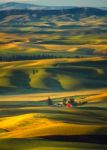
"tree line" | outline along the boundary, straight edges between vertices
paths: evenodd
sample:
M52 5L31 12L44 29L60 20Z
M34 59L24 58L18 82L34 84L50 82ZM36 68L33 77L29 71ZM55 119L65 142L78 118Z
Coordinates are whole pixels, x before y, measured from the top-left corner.
M15 61L28 60L33 60L46 59L58 58L62 58L64 56L59 56L51 54L45 54L31 55L23 55L20 54L16 55L0 55L0 62L9 61Z

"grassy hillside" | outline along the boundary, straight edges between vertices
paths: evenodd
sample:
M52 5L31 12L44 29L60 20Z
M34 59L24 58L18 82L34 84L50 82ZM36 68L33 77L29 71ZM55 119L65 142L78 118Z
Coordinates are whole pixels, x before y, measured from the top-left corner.
M7 88L13 89L20 92L20 88L24 93L24 90L30 89L35 90L35 92L39 90L42 91L46 90L49 91L68 91L72 90L88 89L103 88L107 87L107 82L106 77L107 73L106 66L107 62L106 58L101 58L95 57L97 58L86 58L64 59L52 59L33 61L24 61L1 63L0 67L1 67L2 72L0 76L0 82L1 92Z
M84 10L84 8L81 8L80 11L81 15L75 15L76 11L74 13L74 17L68 10L68 14L62 14L60 11L60 14L56 15L56 13L50 16L49 14L45 14L46 16L45 15L40 13L40 15L38 18L36 15L32 16L33 14L29 16L26 12L21 12L26 14L22 14L21 15L19 10L19 14L12 14L11 10L9 15L6 11L7 16L5 16L5 11L1 17L0 24L0 60L2 61L23 60L32 60L44 58L55 58L60 57L58 58L65 57L63 58L70 57L84 57L103 56L107 56L107 37L106 39L107 30L106 15L101 15L100 17L97 13L96 16L92 14L91 13L88 17L86 12L84 15L85 10L86 11L88 11L88 9ZM77 10L80 8L76 8ZM96 14L96 10L95 8L95 12ZM100 9L99 12L101 11ZM13 12L16 13L18 12ZM33 21L31 20L34 19Z
M90 91L83 91L86 93L80 92L76 92L71 95L76 97L77 101L84 100L88 101L88 103L79 107L70 109L63 107L52 107L46 106L46 101L41 101L35 100L35 101L31 98L33 101L29 102L23 101L24 96L19 102L13 100L9 103L7 95L7 101L1 101L0 104L1 105L0 110L0 147L4 150L8 150L8 148L17 150L21 150L26 149L31 150L37 148L41 150L48 149L56 149L60 148L65 150L74 149L78 149L82 150L85 147L89 149L98 150L96 149L102 150L107 148L106 144L106 140L105 140L107 132L107 120L105 119L107 116L107 111L106 107L107 101L106 102L107 95L105 90L99 91L96 92ZM56 98L53 98L53 101L56 102L60 101L61 97L57 99L58 93L56 93ZM41 106L34 106L36 102L36 104L41 104ZM94 105L98 102L101 105ZM76 93L81 95L76 96L76 94ZM9 95L10 99L13 97ZM18 97L16 94L16 99ZM97 100L98 96L100 98ZM31 102L33 103L31 107ZM70 95L70 93L67 94ZM42 94L41 97L42 100ZM55 92L54 95L55 97ZM80 99L83 98L85 99ZM105 96L105 101L104 99Z
M15 34L9 33L0 33L1 40L0 41L0 47L1 45L0 52L0 59L1 61L16 60L23 60L47 58L51 58L64 57L64 58L69 57L86 57L101 56L105 56L107 55L106 44L106 35L105 33L100 35L100 36L95 34L89 35L81 35L84 33L76 33L76 35L72 35L69 30L64 32L65 33L59 32L56 29L57 33L54 33L55 31L51 34L49 33L42 33L40 34L36 33L31 33L31 34L28 32L24 34L23 35L23 31L21 34L13 33ZM69 32L70 35L69 36L65 36L66 32L67 33ZM76 30L72 32L76 32ZM77 35L80 34L80 36Z
M48 104L46 100L46 98L49 93L45 94L31 95L33 96L27 95L21 95L18 102L17 95L3 97L5 101L0 101L1 109L0 113L1 119L0 118L1 137L38 137L42 136L63 135L93 135L97 134L100 135L106 135L106 112L107 100L106 102L107 97L106 90L100 90L98 91L85 91L66 93L61 95L61 93L55 93L54 92L53 97L51 92L51 96L52 98L54 103L57 103L63 100L61 99L66 96L71 96L75 97L77 102L84 101L88 102L84 105L80 105L76 108L68 109L64 107L51 107L47 106ZM28 101L24 101L25 96L26 97L31 97ZM12 99L16 97L15 101ZM6 98L7 97L7 100L5 100ZM38 99L41 98L41 100ZM59 98L57 97L60 96ZM8 100L10 99L11 101Z
M1 140L0 142L0 146L2 149L3 150L8 150L9 147L9 149L20 150L26 149L29 150L36 150L34 149L43 150L56 150L61 148L61 150L83 150L84 148L88 149L97 150L106 150L107 146L102 145L98 144L81 143L73 142L75 143L71 142L73 143L69 142L61 142L51 141L34 139L30 140L31 139L7 139L5 140Z
M63 115L63 117L59 112L55 111L57 112L55 114L45 115L45 110L43 115L38 113L37 115L35 114L26 114L13 117L5 118L0 120L0 127L2 130L5 129L3 133L3 130L0 135L1 138L25 138L36 137L55 136L61 136L66 135L64 136L77 135L94 135L96 134L101 135L105 135L107 134L106 129L107 129L106 122L107 121L95 119L94 117L87 121L87 120L85 117L85 110L84 112L84 116L82 113L81 115L76 117L76 120L75 119L69 112L68 116L65 111ZM79 111L74 111L73 115L77 115L74 113L79 113ZM66 123L65 123L63 122L67 120L70 122ZM79 124L76 122L78 119ZM53 119L51 120L50 118L54 118L54 121ZM82 119L79 118L82 116ZM90 112L89 115L91 115ZM72 116L72 118L70 117ZM53 110L54 112L54 109ZM48 118L50 119L47 119ZM96 123L98 124L95 124Z

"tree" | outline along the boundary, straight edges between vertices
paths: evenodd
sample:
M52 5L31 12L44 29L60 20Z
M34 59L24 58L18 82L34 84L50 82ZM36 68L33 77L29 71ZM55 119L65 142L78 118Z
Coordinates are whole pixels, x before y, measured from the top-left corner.
M51 106L53 105L53 102L51 98L49 96L48 99L48 105Z

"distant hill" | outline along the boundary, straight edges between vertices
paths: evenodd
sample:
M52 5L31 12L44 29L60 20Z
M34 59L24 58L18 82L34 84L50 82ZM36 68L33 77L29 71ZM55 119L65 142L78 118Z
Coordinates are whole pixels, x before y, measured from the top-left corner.
M85 7L87 8L81 7L82 8L76 7L48 7L40 6L29 4L20 3L16 3L10 2L12 3L8 3L2 4L0 6L0 24L4 25L2 24L7 23L12 24L16 23L17 24L22 24L27 22L34 22L39 20L43 20L45 16L47 19L51 19L53 17L57 19L57 20L64 21L77 21L83 18L93 17L94 15L94 18L102 17L106 17L107 15L107 10L98 8L91 8Z
M13 2L10 2L6 3L0 4L0 10L6 10L17 9L21 10L22 9L29 9L33 10L42 9L67 9L72 7L70 6L52 6L54 7L49 6L45 6L32 4L24 3Z
M9 24L20 24L31 22L42 21L47 18L48 19L53 20L53 18L55 18L59 21L78 21L82 19L83 18L94 17L95 19L99 17L102 17L107 16L107 9L101 8L82 7L78 7L64 6L43 6L31 4L23 3L13 2L10 2L6 3L0 4L0 25Z
M18 10L23 9L36 9L41 6L37 5L36 5L24 3L10 2L6 3L0 4L0 10L5 10L16 9L20 9Z

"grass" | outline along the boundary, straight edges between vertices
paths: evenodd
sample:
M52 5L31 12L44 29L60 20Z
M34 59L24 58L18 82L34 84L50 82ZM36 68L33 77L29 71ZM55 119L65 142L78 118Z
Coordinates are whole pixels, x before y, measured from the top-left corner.
M106 105L107 104L106 99L107 98L106 91L106 78L103 77L106 76L106 58L98 57L93 58L63 59L52 59L33 61L4 62L1 65L1 71L2 69L1 78L1 83L6 86L18 88L25 89L31 86L36 90L36 88L43 89L43 88L47 90L47 93L21 94L17 93L17 95L5 95L0 96L0 133L0 147L5 150L12 149L20 150L25 149L31 150L36 148L41 150L48 149L62 149L66 150L73 149L83 149L84 147L95 149L107 149L103 142L102 146L100 140L96 137L99 136L103 137L107 135L107 128L106 124L107 124L106 116L107 112ZM61 102L63 97L74 96L78 102L83 101L87 101L87 103L76 108L69 109L62 107L51 107L47 106L46 98L50 95L54 100L55 103ZM48 92L48 89L55 89L52 87L58 88L63 86L62 92ZM90 82L93 86L96 81L100 86L93 89L89 89ZM87 90L82 89L83 80L88 84L83 87L88 87ZM61 139L65 138L67 139L69 137L72 142L65 141L61 143ZM4 82L3 78L8 80L6 85L2 82ZM51 83L47 85L47 79ZM59 137L60 141L54 141ZM86 136L96 136L95 138L89 137ZM80 141L77 145L78 139L77 141L78 137ZM76 90L71 92L71 91L72 88ZM77 87L80 87L80 90L77 90ZM85 139L89 138L86 143ZM36 146L38 142L40 146ZM21 137L22 141L19 141ZM100 143L99 145L94 143ZM78 136L83 136L81 138ZM23 141L24 145L21 143ZM73 137L76 136L76 139ZM70 90L70 92L66 92ZM29 142L26 141L29 140Z
M4 101L0 102L1 107L0 110L0 148L3 150L12 150L10 149L19 150L34 150L35 148L39 150L43 150L48 149L48 150L57 149L69 150L73 149L81 150L85 148L87 149L100 150L105 150L107 147L104 143L104 141L99 138L106 136L107 126L106 127L107 121L106 119L107 109L105 109L106 100L105 98L105 103L103 106L104 95L106 99L106 90L96 91L79 91L72 93L66 93L62 96L69 95L76 96L77 101L84 100L89 102L82 106L75 108L70 109L62 107L50 107L45 105L47 104L42 105L44 101L46 102L46 100L40 101L37 97L40 96L41 99L51 93L38 94L37 96L30 94L29 96L33 101L24 101L24 97L28 95L22 95L20 101L16 101L18 95L14 96L15 102L12 95L4 97ZM62 101L60 96L58 99L59 93L53 93L53 100L56 102ZM100 106L93 104L97 102L97 98L99 98ZM34 96L38 100L33 100ZM8 98L13 101L7 101ZM37 104L41 104L41 106L36 106ZM82 100L81 97L85 97ZM3 99L0 97L1 101ZM101 145L101 141L103 142Z
M51 28L50 26L49 32L47 28L45 30L42 26L41 28L39 24L37 29L37 27L30 25L26 27L5 26L5 32L3 27L1 25L0 28L1 29L0 36L1 37L0 44L1 42L0 55L3 56L11 56L15 57L16 56L32 56L40 54L44 54L47 52L54 55L61 57L66 52L66 57L85 56L96 56L103 55L103 56L107 54L106 45L107 41L106 36L106 34L102 31L99 36L97 32L93 34L93 28L91 27L85 27L80 26L79 29L77 27L76 29L71 26L69 27L73 30L70 33L70 29L63 29L58 26L58 28L56 27L53 32L52 26ZM56 54L56 52L60 52L60 54ZM88 35L87 32L91 32ZM39 28L40 31L38 31L38 28ZM74 33L73 35L71 34Z
M55 91L70 91L84 89L84 88L89 89L94 88L92 89L99 88L104 88L107 86L106 79L106 62L107 62L106 58L96 57L92 58L83 58L63 59L65 58L59 59L48 59L32 61L25 61L7 62L1 63L1 68L2 72L0 76L0 86L2 90L2 87L6 88L10 87L11 89L13 88L17 88L15 89L21 88L21 90L28 89L37 90L44 91L42 90Z
M70 94L70 95L78 93L76 100L79 101L85 101L89 102L84 105L79 106L76 108L69 109L62 107L51 107L47 106L46 99L42 101L35 100L26 102L27 101L23 101L24 97L22 96L20 100L21 101L14 101L12 100L12 96L10 96L11 101L0 102L1 107L0 112L0 128L2 132L1 131L0 137L3 138L28 138L46 136L55 136L59 135L61 136L66 135L64 136L83 135L106 135L106 126L107 122L106 117L106 113L107 109L105 109L106 99L107 95L105 90L101 90L103 91L97 91L98 93L92 91L88 91L87 90L87 94L91 94L86 96L86 91L84 91L84 93L79 92L71 93L66 93L67 95L66 96ZM55 101L55 103L59 102L63 98L58 98L56 93L56 99L55 96L55 92L53 100ZM97 102L101 103L100 104L100 106L94 104ZM100 100L98 101L94 98L98 98L98 96ZM81 97L86 97L83 99L79 98ZM94 97L93 101L92 102L91 98ZM40 96L42 100L42 95L40 95ZM17 95L13 97L17 97ZM5 99L8 99L8 95L7 98ZM40 105L42 106L37 106ZM105 99L104 98L105 95Z
M66 118L69 122L69 118L67 118L63 116L63 121L57 121L61 119L61 115L57 116L57 113L54 117L53 116L54 120L46 118L49 116L47 114L45 117L45 113L43 114L27 114L11 117L5 118L3 119L5 120L1 119L0 128L5 129L10 132L7 132L1 133L0 137L3 138L27 138L44 136L48 136L65 135L65 136L72 135L87 135L94 134L105 135L106 133L106 125L94 124L92 125L84 124L79 124L74 121L76 123L64 123L65 120L64 119ZM78 122L82 122L83 119L78 119ZM50 114L51 116L52 119L52 114ZM73 120L74 118L70 119ZM103 131L100 131L101 130Z
M75 143L71 142L73 143L69 142L61 142L51 141L39 139L6 139L4 140L0 140L0 146L2 149L3 150L13 150L11 149L18 150L36 150L34 149L43 150L52 150L56 149L55 150L59 149L66 150L82 150L83 148L95 150L106 150L107 147L99 144L97 146L97 144L81 143L73 142Z

